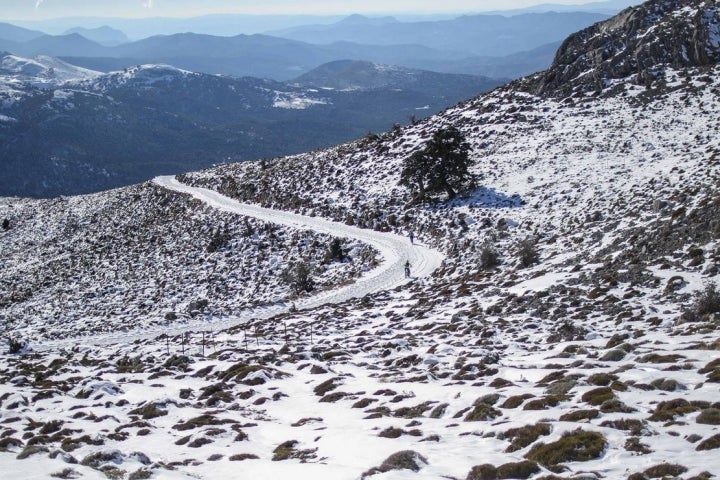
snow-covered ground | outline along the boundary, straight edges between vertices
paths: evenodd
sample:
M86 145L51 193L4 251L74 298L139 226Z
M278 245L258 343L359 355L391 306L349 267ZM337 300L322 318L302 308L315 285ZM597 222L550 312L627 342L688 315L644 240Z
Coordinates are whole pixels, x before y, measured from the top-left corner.
M424 122L327 150L269 161L224 166L178 177L159 181L203 200L195 203L185 195L172 223L191 217L214 228L228 215L256 215L282 224L327 231L370 243L392 263L403 256L385 251L385 233L415 231L421 243L447 255L433 274L390 289L268 318L238 318L239 325L209 334L203 331L111 345L77 345L48 352L0 356L0 464L10 479L59 477L164 478L433 479L707 479L720 476L720 341L717 305L707 308L702 301L720 279L720 121L720 68L676 70L665 66L653 85L638 84L634 78L616 81L603 92L559 98L534 96L516 84L464 103ZM480 187L462 199L415 204L397 183L403 160L439 128L452 124L470 140ZM63 208L38 205L38 221L62 217ZM537 257L522 263L520 245L536 250ZM497 265L482 264L489 249L499 254ZM1 201L4 213L14 201ZM154 185L161 198L169 192Z

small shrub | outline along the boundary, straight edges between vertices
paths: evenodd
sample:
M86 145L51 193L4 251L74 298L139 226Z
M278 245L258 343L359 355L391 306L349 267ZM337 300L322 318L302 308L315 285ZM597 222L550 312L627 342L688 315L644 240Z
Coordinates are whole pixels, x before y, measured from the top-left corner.
M646 430L647 426L644 421L639 420L635 419L618 419L616 420L610 420L602 422L600 426L618 429L619 430L629 431L633 435L640 435L647 431Z
M274 451L272 461L281 461L291 459L298 459L303 462L316 457L317 449L311 449L301 450L296 448L299 442L295 440L289 440L279 445Z
M472 467L465 480L495 480L497 477L497 469L494 465L490 464L483 464Z
M7 337L8 346L8 350L9 354L17 354L21 352L25 348L26 344L25 342L19 339L12 337Z
M191 448L199 448L203 446L208 444L213 443L213 441L209 439L204 437L200 437L195 439L190 442L189 442L187 446Z
M230 234L226 232L221 232L218 230L216 230L211 237L206 249L208 253L213 253L218 251L224 248L228 243L231 238Z
M314 387L314 391L315 395L320 396L324 396L329 392L337 388L340 384L341 378L332 378L321 383Z
M611 350L610 350L603 355L599 360L604 361L616 362L622 360L627 354L627 352L620 348L616 348Z
M233 420L218 419L211 415L205 414L174 425L172 428L181 431L186 431L201 427L208 426L216 426L225 424L230 423L237 423Z
M695 421L700 424L720 425L720 409L714 408L709 408L700 412Z
M81 474L75 470L71 468L66 468L61 471L49 474L51 477L63 479L76 479L81 477Z
M516 245L519 262L521 267L525 268L529 267L538 261L539 255L535 239L531 237L526 237L526 238L518 241Z
M388 472L394 470L410 470L414 472L417 472L421 470L423 466L429 464L426 458L417 452L410 450L405 450L394 453L384 460L380 466L372 469L364 474L363 473L363 478L369 475Z
M516 451L526 447L537 440L541 436L545 436L550 434L552 429L550 425L545 423L540 423L533 425L529 425L518 428L510 429L498 435L498 439L508 439L512 440L510 445L506 450L508 453Z
M559 472L564 468L560 464L567 462L587 461L596 459L601 457L607 446L607 442L604 436L598 432L579 430L565 433L562 438L554 442L547 444L541 443L533 447L525 456L529 460L539 463L552 471Z
M530 461L522 461L520 462L513 462L502 465L497 468L497 479L526 479L541 471L537 463Z
M331 393L326 395L322 397L319 401L321 403L334 403L349 395L351 395L345 392L333 392Z
M313 291L315 284L311 276L312 274L312 267L306 262L302 261L298 261L289 266L281 275L281 279L289 286L293 293L297 295Z
M587 381L592 385L599 386L609 386L610 384L618 379L617 375L605 373L598 373L592 375L588 377Z
M576 422L595 419L599 416L599 411L596 409L591 409L587 410L577 410L566 413L560 416L559 420L562 421L572 422Z
M229 457L229 461L241 461L253 459L259 459L258 455L245 453L243 454L236 454Z
M682 416L700 410L699 407L692 405L686 400L680 398L658 403L653 413L649 418L650 421L661 422L665 422L673 420L678 416Z
M642 443L638 437L631 437L624 443L624 448L628 451L637 453L643 455L648 454L653 452L647 444Z
M480 265L481 270L487 270L492 269L500 265L500 256L498 251L493 246L486 242L481 248L479 257Z
M129 480L146 480L152 478L153 474L154 473L150 470L145 468L142 468L130 474L127 478Z
M677 477L683 473L687 472L687 468L681 465L664 463L662 464L656 465L647 469L642 472L645 478L658 478Z
M720 434L717 434L710 437L703 441L697 446L696 450L699 451L714 450L720 448Z
M345 257L342 247L342 241L338 238L333 238L326 254L327 261L332 262L336 261L341 262L343 261Z
M720 313L720 291L714 282L706 285L704 289L696 294L694 309L697 316L714 313Z
M473 409L468 413L464 419L465 422L484 421L491 420L501 415L500 411L487 404L483 402L476 402Z
M382 438L392 438L392 439L401 437L405 432L401 429L393 427L389 427L379 433L378 436Z
M16 456L17 460L22 460L39 453L47 453L50 451L47 447L35 445L30 445L25 447L21 453Z
M581 396L582 401L594 406L598 406L609 400L611 400L615 398L614 394L611 388L607 387L601 387L589 391Z
M509 409L517 408L519 406L526 400L533 398L533 394L524 394L520 395L512 396L506 399L500 406L500 408Z
M167 411L159 407L158 403L152 402L147 404L142 407L135 409L129 412L130 414L139 415L145 420L152 419L167 415Z

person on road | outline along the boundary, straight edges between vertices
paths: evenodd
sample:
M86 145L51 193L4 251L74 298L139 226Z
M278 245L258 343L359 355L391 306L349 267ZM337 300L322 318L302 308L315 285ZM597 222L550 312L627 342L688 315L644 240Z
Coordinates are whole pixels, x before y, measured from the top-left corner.
M412 244L414 244L414 233L413 231L409 231L408 236L411 243Z
M404 267L405 273L405 277L408 278L410 277L410 269L411 265L409 261L410 260L407 260Z

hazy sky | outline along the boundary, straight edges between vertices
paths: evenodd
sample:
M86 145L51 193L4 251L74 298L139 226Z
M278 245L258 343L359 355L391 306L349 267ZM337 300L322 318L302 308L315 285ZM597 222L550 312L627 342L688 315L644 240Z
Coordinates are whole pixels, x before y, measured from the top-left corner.
M121 17L190 16L219 13L278 14L321 14L380 13L406 13L477 12L487 10L521 8L545 2L539 0L328 0L0 0L0 20L18 19L37 20L49 18L82 16ZM598 0L552 0L548 3L565 4L578 4L589 3Z

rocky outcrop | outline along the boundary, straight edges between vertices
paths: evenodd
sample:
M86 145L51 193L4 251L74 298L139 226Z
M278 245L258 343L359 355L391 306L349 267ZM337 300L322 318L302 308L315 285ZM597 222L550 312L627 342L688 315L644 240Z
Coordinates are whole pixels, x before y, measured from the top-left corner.
M533 93L554 96L563 96L579 91L585 93L602 90L611 84L612 80L635 76L636 83L650 83L664 65L676 68L708 66L717 63L720 58L720 5L714 0L651 0L637 7L628 8L609 20L598 23L569 37L561 46L551 67L546 71L529 80L528 87Z

